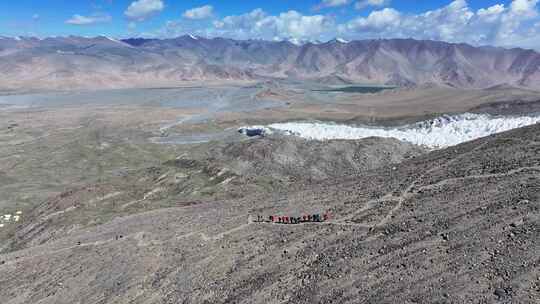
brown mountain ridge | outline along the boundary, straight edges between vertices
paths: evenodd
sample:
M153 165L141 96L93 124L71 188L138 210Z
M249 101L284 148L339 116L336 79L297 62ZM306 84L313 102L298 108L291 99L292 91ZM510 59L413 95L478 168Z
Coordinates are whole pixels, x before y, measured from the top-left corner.
M206 38L188 35L170 39L147 39L139 38L120 40L104 37L86 38L73 36L41 39L33 38L0 38L0 89L34 88L61 89L86 88L116 88L170 86L180 85L187 82L208 81L255 81L272 78L318 81L325 83L331 78L346 83L379 84L401 86L435 85L462 88L486 88L502 85L507 85L533 88L540 87L540 53L532 50L483 47L434 41L422 41L410 39L364 40L344 43L337 40L317 44L311 43L296 45L286 41L274 42L258 40L248 40L242 41L223 38Z

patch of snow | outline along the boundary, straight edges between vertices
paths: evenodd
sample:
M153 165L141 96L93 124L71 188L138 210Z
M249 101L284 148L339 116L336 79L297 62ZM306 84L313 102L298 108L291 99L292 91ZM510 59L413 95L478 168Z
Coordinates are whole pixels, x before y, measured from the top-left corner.
M198 37L195 36L191 34L188 34L189 37L194 40L198 40Z
M17 36L13 38L17 41L21 41L23 39L19 36Z
M133 48L132 46L120 40L113 38L105 36L106 39L108 40L116 43L126 47Z
M336 41L340 43L346 44L350 42L349 41L342 38L336 38Z
M289 42L297 46L300 46L304 44L304 42L299 39L295 38L291 38L287 40L289 41Z
M105 37L106 39L111 41L114 42L122 44L124 43L116 39L106 36Z
M455 145L483 137L513 129L540 123L540 116L527 116L511 117L493 116L485 114L476 114L467 113L458 115L445 115L434 119L400 127L392 128L364 126L354 126L323 123L302 122L280 123L272 124L266 127L260 126L242 128L238 131L242 133L248 130L259 130L264 133L275 131L288 135L295 135L306 139L317 140L345 139L352 140L373 137L393 138L434 149L442 148Z

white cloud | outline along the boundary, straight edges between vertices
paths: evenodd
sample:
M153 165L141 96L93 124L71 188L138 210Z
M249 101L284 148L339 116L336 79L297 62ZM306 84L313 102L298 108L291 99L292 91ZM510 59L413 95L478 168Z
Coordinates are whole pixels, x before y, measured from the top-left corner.
M216 25L219 25L218 28L238 29L242 30L247 29L252 26L257 22L267 17L267 15L262 9L258 8L248 13L240 15L236 15L228 16L220 20L215 22Z
M352 1L350 0L322 0L322 2L316 7L318 8L337 7L347 5Z
M370 6L380 7L384 6L388 6L391 2L391 0L361 0L363 1L359 1L355 4L355 8L359 10Z
M332 31L335 27L333 19L323 15L305 15L293 10L279 14L275 16L266 14L262 9L256 9L246 14L240 15L228 16L220 20L214 21L214 29L213 34L227 36L240 39L254 38L274 40L286 39L301 40L311 40L324 35Z
M160 12L164 9L165 6L162 0L138 0L131 3L124 13L127 18L134 21L143 21Z
M510 4L510 8L505 14L501 15L496 34L494 39L495 43L509 45L516 45L528 47L540 47L538 44L540 41L540 31L532 26L536 20L537 22L538 13L537 6L538 0L515 0Z
M488 22L492 22L497 21L506 10L504 4L498 4L485 9L483 8L478 10L477 12L478 18L484 21Z
M536 6L539 1L540 0L514 0L511 4L510 9L511 7L511 13L515 14L516 15L520 15L529 17L533 17L537 16L538 13L536 9Z
M531 28L538 16L537 6L538 0L513 0L508 8L501 4L473 11L465 0L456 0L444 7L419 14L404 14L390 8L372 12L368 17L358 17L339 27L340 34L349 38L408 38L441 40L452 42L465 42L477 45L484 44L490 44L502 46L520 46L531 47L532 43L534 37L540 35L539 31Z
M185 18L192 19L204 19L212 17L213 13L213 6L209 5L203 5L205 6L189 9L191 10L186 10L183 15Z
M92 25L94 24L110 22L112 19L112 17L108 15L100 15L84 16L76 14L69 19L65 21L66 24L77 25Z
M272 16L263 20L257 24L260 27L265 27L267 26L274 31L275 36L281 35L285 37L290 37L300 39L309 39L318 36L326 30L326 26L330 26L334 23L330 19L322 15L305 16L295 11L288 11L290 12L283 13L278 16Z
M364 18L358 18L350 22L347 26L347 30L356 31L362 31L371 32L384 31L389 28L395 28L400 26L401 20L401 14L397 10L390 8L386 8L379 11L374 11L370 13L368 17Z

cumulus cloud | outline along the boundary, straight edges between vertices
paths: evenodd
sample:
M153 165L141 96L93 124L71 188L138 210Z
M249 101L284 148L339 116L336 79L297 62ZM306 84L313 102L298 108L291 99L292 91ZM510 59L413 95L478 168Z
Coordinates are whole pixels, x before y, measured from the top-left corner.
M355 3L355 8L359 10L370 6L378 7L387 6L389 5L391 1L389 0L364 0Z
M482 8L477 11L478 18L483 21L490 22L492 22L497 21L506 10L504 4L498 4L485 9L483 8Z
M134 21L143 21L160 12L164 9L165 6L162 0L138 0L131 3L128 7L124 13L127 18Z
M508 45L533 46L540 47L538 44L540 41L540 31L532 26L536 22L538 17L538 12L537 8L538 0L515 0L510 4L510 8L503 14L501 14L498 24L498 30L495 35L494 41L497 43L504 43Z
M286 39L291 39L295 41L312 40L325 35L330 32L336 27L332 18L322 15L305 15L293 10L276 15L269 15L261 9L256 9L248 13L241 15L228 16L220 20L216 20L213 24L215 29L214 34L227 36L242 39L253 38L279 40Z
M465 0L456 0L444 7L419 14L403 14L391 8L375 11L366 17L358 17L338 27L341 35L347 35L356 38L409 38L442 40L452 42L466 42L477 45L482 44L531 46L531 41L540 34L537 30L530 28L538 16L537 6L538 0L513 0L508 8L501 4L473 11Z
M398 28L402 20L400 12L392 8L386 8L379 11L374 11L370 13L368 17L364 18L358 18L348 23L346 29L348 31L352 31L357 32L361 31L368 32L381 32L385 31L390 28Z
M205 6L193 8L185 11L183 15L183 17L190 19L204 19L212 17L213 13L213 6L209 5L203 5Z
M69 19L65 21L66 24L77 25L92 25L94 24L110 22L112 19L112 17L108 15L99 15L85 16L77 14L75 14Z
M536 9L536 6L539 1L540 0L514 0L511 4L511 13L515 14L516 15L520 15L530 17L535 17L539 14L538 13Z

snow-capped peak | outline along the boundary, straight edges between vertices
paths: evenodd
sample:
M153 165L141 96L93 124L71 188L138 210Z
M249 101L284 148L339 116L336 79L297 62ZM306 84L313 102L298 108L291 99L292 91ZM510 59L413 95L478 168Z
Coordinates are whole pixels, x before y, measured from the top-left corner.
M116 39L106 36L105 37L106 39L111 41L114 42L122 44L124 43Z
M198 40L198 37L191 34L188 34L189 37L194 40Z
M289 41L289 42L295 45L300 46L305 43L301 40L297 38L291 38L287 40Z
M107 36L99 36L100 38L105 39L109 41L113 42L122 46L132 48L132 46L120 40Z

